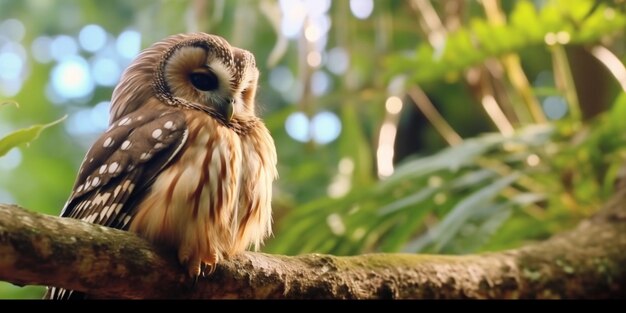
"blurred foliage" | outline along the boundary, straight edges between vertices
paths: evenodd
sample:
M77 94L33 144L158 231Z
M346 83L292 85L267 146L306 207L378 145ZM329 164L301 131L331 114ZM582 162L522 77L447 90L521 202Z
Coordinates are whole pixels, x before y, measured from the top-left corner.
M5 155L9 151L14 148L20 145L27 144L34 140L38 138L42 131L49 127L53 126L63 121L66 118L64 117L48 124L40 125L34 125L27 128L21 129L14 131L0 139L0 157Z
M569 228L595 211L612 194L614 181L622 171L626 155L626 101L619 73L624 70L623 32L626 19L622 0L471 1L451 0L374 1L374 11L365 20L354 17L352 4L369 0L333 1L327 14L331 26L322 37L322 66L311 65L306 59L321 44L304 38L304 28L296 38L287 38L279 26L287 16L280 13L284 1L146 1L20 1L0 0L0 22L12 17L23 22L26 30L22 43L29 51L31 42L39 36L76 35L84 25L96 23L115 36L129 27L142 33L142 48L172 33L198 30L223 35L231 44L254 52L261 72L259 99L262 115L277 144L280 178L275 185L274 206L275 232L263 250L272 253L295 254L313 252L346 255L370 252L418 252L459 254L513 248ZM58 214L71 188L80 161L97 134L73 135L64 127L46 128L37 140L19 149L19 164L10 168L6 157L0 159L0 200L49 214ZM109 99L112 88L98 87L89 98L53 106L45 95L52 65L35 62L29 53L28 76L20 93L1 102L19 102L20 110L0 109L0 139L15 130L53 125L46 123ZM342 123L339 137L330 143L298 142L288 135L284 121L296 111L311 117L322 110L337 113ZM286 94L269 84L272 71L282 65L294 74L295 84ZM0 298L39 298L41 287L19 288L0 283ZM329 53L335 47L347 52L349 66L342 73L329 65ZM321 94L312 91L312 76L321 71L330 77L330 87ZM552 117L546 113L555 100L565 106L563 116ZM381 172L385 155L392 156L393 175ZM403 100L398 112L388 105L393 96ZM292 1L311 4L325 1Z
M441 51L436 51L428 43L418 44L413 56L394 56L389 59L389 76L408 71L412 82L419 83L439 81L443 78L457 76L461 72L490 58L532 47L545 45L551 36L556 40L559 34L563 34L566 44L583 44L595 42L603 36L622 30L626 24L626 16L621 14L607 16L605 4L591 12L594 1L576 1L572 4L568 1L546 1L538 12L531 1L518 1L508 15L509 23L503 24L490 23L489 19L481 17L472 17L467 25L449 34L445 40L445 48Z

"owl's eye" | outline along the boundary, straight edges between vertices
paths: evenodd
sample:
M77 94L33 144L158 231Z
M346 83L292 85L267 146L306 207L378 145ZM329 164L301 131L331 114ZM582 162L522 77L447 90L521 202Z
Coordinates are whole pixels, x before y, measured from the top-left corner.
M189 78L193 86L199 90L204 91L213 91L219 89L219 82L217 77L214 73L210 72L195 72L190 74Z

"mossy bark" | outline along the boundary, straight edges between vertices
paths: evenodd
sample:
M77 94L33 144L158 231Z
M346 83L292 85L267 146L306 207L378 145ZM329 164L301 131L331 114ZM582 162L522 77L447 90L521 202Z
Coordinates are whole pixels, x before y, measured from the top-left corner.
M576 229L543 242L508 251L462 256L395 254L369 254L346 257L314 254L297 256L284 256L250 252L221 263L213 274L193 282L175 260L175 252L157 250L149 243L133 234L75 220L42 215L9 205L0 205L0 279L17 284L53 285L89 293L95 297L120 298L192 298L355 299L482 298L626 298L626 188L621 188L595 217L581 223Z

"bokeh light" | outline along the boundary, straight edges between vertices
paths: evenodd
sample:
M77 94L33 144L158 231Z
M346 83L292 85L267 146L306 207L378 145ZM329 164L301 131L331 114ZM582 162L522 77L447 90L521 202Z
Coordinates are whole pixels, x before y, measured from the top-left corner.
M313 95L318 96L328 93L331 87L331 79L329 75L323 71L317 71L314 72L311 78L311 90Z
M325 144L329 143L333 141L338 137L341 132L341 122L339 118L334 113L327 111L323 111L316 114L311 120L312 135L312 139L316 142L320 144Z
M356 18L361 19L366 19L372 14L374 6L374 4L373 0L350 0L350 9L352 13Z
M6 20L0 24L0 34L6 37L10 40L17 42L20 42L24 37L26 30L22 22L16 19L11 18Z
M23 46L18 43L12 41L8 41L3 44L0 44L0 95L12 97L16 95L21 89L24 81L26 77L27 67L26 59L27 55Z
M288 38L292 39L297 38L303 26L307 11L302 1L298 0L280 0L279 3L281 10L283 14L281 21L281 33Z
M79 110L70 115L66 124L66 130L73 135L96 135L101 133L107 129L109 116L109 101L102 101L92 108L87 108Z
M112 86L116 85L120 78L122 70L119 65L115 60L109 58L103 57L98 57L93 60L91 65L91 69L95 83L99 85L106 86Z
M87 51L91 52L95 52L101 49L105 46L107 38L106 32L100 25L91 24L82 28L79 34L78 38L81 48Z
M294 78L292 72L288 67L284 66L278 66L271 71L269 75L269 82L271 87L280 92L285 93L289 91L293 86L294 82Z
M54 38L50 44L50 54L54 60L59 61L63 61L64 59L72 57L78 53L78 46L75 39L69 36L65 35L61 35Z
M308 117L304 113L300 112L295 112L288 116L285 122L285 127L288 135L292 138L298 141L302 142L306 142L310 141L311 135L310 137L309 121Z
M326 67L329 71L337 75L341 75L345 73L348 68L349 64L349 58L348 54L346 50L340 47L336 47L329 50L327 54L327 58Z
M121 56L125 58L130 59L134 58L140 51L141 47L141 35L139 32L132 30L126 30L119 35L116 41L116 48L118 52Z
M304 33L305 37L308 41L313 42L317 41L322 35L320 29L314 24L307 26Z
M307 58L306 59L309 66L313 68L320 66L322 62L322 56L320 52L316 51L311 51L307 54Z
M89 72L89 67L85 59L79 56L72 56L59 63L52 69L51 76L52 85L56 93L63 98L78 98L86 96L93 91L94 87L93 80Z
M317 16L324 15L330 9L331 5L331 0L304 0L303 2L303 6L304 6L308 14L312 16Z
M563 118L567 114L568 108L564 98L559 96L550 96L543 100L542 104L545 113L547 117L551 120L557 120Z
M98 132L106 130L108 127L109 115L110 101L101 101L92 108L90 110L90 120L95 129L97 129Z
M24 62L22 58L18 54L14 52L0 52L0 78L4 80L11 80L18 79L21 73L24 66Z
M51 48L52 38L45 36L40 36L33 40L31 47L31 53L35 60L41 63L47 63L52 61Z
M385 103L385 107L388 112L392 114L397 114L401 112L403 105L402 99L399 99L401 98L394 96L392 96L387 99Z

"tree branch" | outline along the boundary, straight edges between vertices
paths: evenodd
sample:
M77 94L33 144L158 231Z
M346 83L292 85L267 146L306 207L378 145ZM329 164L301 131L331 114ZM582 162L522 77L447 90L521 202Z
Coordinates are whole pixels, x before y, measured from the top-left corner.
M64 219L30 212L15 206L0 204L0 279L17 284L53 285L89 293L97 297L124 298L401 298L601 298L626 296L626 213L626 188L621 188L595 217L581 223L576 229L543 242L504 252L461 256L416 255L408 254L370 254L348 257L313 254L292 257L248 252L232 260L222 262L211 276L200 278L194 287L175 259L175 252L161 251L134 234L71 219Z

